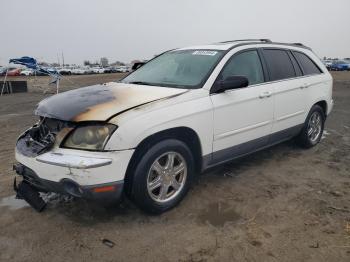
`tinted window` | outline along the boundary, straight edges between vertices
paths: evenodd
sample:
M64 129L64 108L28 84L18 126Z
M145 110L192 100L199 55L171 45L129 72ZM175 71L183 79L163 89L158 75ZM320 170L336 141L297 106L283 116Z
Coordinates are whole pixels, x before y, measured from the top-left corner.
M250 51L246 51L233 56L230 60L226 65L221 73L221 78L224 79L230 76L243 76L247 77L249 81L249 85L257 84L263 82L264 82L264 77L261 62L257 50L252 50Z
M266 62L267 63L270 76L270 80L272 81L284 79L291 78L296 76L293 65L290 58L289 57L287 51L275 49L264 49L264 55Z
M296 57L297 61L298 60L302 67L304 72L304 75L320 74L322 72L314 62L306 55L302 53L298 52L293 52Z
M295 71L297 76L302 76L303 74L300 67L297 62L293 55L290 53L290 57L292 61Z

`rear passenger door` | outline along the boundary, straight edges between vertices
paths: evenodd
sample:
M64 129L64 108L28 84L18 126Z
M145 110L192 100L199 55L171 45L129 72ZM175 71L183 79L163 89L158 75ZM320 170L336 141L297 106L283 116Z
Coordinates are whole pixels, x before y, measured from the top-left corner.
M304 81L302 78L302 73L300 68L290 50L271 48L264 48L263 53L264 59L266 63L269 74L269 80L273 89L274 97L274 121L270 138L270 143L274 143L288 138L299 132L299 125L303 123L305 119L304 118L306 108L305 103L305 98L303 94L303 85Z

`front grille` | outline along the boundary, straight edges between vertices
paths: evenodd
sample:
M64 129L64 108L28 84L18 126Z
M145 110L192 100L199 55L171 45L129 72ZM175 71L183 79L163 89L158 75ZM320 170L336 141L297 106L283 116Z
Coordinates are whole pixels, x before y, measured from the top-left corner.
M43 153L51 149L55 142L57 133L61 131L64 128L73 125L69 122L47 118L41 118L39 122L29 129L22 135L18 139L16 147L24 156L34 157Z

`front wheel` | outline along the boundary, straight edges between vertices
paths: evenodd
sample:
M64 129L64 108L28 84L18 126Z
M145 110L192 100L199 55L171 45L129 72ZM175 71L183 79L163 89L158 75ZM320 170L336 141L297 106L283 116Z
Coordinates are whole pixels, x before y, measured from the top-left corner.
M322 108L318 105L314 105L311 109L307 117L302 130L299 135L298 134L297 140L300 145L305 148L310 148L318 144L321 139L323 133L324 127L325 118L325 114Z
M145 153L136 167L133 178L132 185L132 192L131 197L140 208L149 213L153 213L158 214L166 211L176 206L184 197L188 191L193 180L195 171L194 164L194 160L191 152L187 145L179 140L172 139L168 139L158 143L153 146Z

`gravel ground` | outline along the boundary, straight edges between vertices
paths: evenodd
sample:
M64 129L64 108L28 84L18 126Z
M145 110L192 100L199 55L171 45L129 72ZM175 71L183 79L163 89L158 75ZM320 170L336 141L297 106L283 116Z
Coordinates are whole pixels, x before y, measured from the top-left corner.
M314 148L307 150L300 149L290 141L216 168L200 176L195 186L178 207L160 216L147 216L127 201L117 207L105 208L93 205L80 200L69 200L51 196L47 210L39 215L21 200L15 200L12 188L13 179L14 147L17 136L37 119L32 113L37 102L46 97L43 93L49 81L48 77L29 78L30 93L8 95L0 97L0 261L210 261L350 261L350 91L350 72L335 72L334 77L334 110L327 120L324 136L320 144ZM121 75L111 74L107 75L72 76L62 81L62 90L70 90L73 81L75 87L118 79ZM113 248L106 245L107 240L112 241Z

